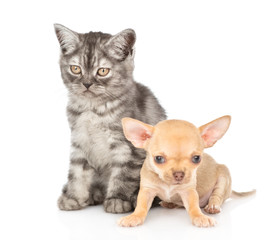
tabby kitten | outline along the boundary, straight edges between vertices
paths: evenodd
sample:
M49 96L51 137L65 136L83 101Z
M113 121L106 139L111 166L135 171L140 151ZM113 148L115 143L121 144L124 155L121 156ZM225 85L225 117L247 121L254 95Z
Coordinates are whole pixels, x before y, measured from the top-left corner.
M61 48L60 65L63 81L68 90L69 100L67 108L67 114L71 132L71 144L70 165L67 184L65 185L57 204L61 210L74 210L84 208L85 206L103 203L106 212L119 213L131 211L135 205L139 186L139 172L145 157L145 151L135 148L124 137L121 124L121 118L126 117L134 118L153 125L166 118L165 112L149 89L133 80L134 58L133 49L136 38L135 33L132 29L127 29L114 36L100 32L91 32L84 34L77 33L59 24L55 24L55 31Z

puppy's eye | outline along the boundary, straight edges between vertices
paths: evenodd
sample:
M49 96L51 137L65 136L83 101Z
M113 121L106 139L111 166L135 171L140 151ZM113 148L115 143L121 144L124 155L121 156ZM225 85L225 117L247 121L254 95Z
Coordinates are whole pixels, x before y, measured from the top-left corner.
M155 156L154 159L156 163L161 164L165 162L165 158L161 156Z
M72 73L76 74L80 74L81 72L81 68L80 67L75 65L71 65L70 68L72 72Z
M197 155L196 155L192 157L192 162L196 164L200 162L201 160L201 156Z
M107 68L99 68L97 72L98 75L102 77L106 76L109 72L111 70Z

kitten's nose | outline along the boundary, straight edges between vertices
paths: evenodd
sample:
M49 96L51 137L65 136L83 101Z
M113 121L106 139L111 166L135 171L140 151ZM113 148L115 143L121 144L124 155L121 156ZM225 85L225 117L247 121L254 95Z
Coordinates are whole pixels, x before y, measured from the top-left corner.
M93 83L83 83L84 86L88 89L92 84Z
M182 181L185 175L185 173L181 171L176 171L178 172L174 172L173 175L176 181Z

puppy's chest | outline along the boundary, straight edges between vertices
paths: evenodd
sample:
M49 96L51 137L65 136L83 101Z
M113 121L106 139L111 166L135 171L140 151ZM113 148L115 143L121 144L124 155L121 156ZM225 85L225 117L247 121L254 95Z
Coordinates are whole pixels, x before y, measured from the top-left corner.
M181 193L188 187L182 188L180 188L176 186L169 186L165 185L167 186L162 186L158 192L158 197L162 200L168 202L174 203L178 205L179 206L184 206L180 193ZM213 190L213 188L208 191L199 195L199 206L201 207L205 207L208 202L208 201ZM199 191L198 194L200 194Z
M162 200L168 202L176 203L177 204L182 203L182 201L179 193L176 186L162 186L160 189L159 193L158 191L158 197Z

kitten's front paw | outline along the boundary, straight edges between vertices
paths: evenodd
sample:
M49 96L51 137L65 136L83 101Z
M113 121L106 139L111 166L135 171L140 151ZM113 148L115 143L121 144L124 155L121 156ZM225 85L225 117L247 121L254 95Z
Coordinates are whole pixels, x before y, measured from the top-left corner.
M130 215L125 217L123 217L118 221L118 225L122 227L135 227L139 225L142 225L144 221L144 218L141 217L133 214Z
M87 203L81 204L76 200L72 198L68 198L66 195L62 194L59 198L57 204L58 202L58 206L60 210L70 211L73 210L78 210L83 208L88 205Z
M192 221L193 224L198 227L210 227L215 226L216 222L216 220L214 218L207 216L203 214L203 215L198 216L193 218Z
M103 205L106 212L111 213L123 213L130 212L132 209L132 205L130 201L124 201L120 199L112 198L114 199L109 199L105 200Z

